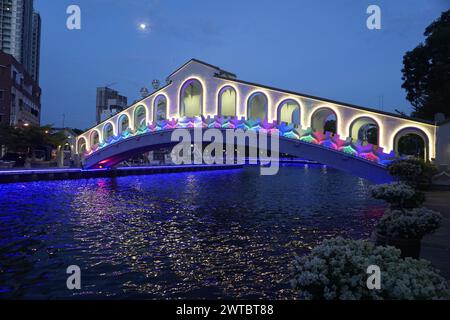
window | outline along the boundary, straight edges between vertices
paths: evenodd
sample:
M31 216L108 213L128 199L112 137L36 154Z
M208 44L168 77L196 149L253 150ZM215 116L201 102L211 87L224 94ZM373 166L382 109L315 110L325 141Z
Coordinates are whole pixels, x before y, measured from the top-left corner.
M248 119L259 120L263 121L268 118L267 117L268 102L267 97L262 93L259 92L255 93L249 98L247 107L248 109Z
M167 101L165 96L161 95L160 95L155 99L154 106L154 121L161 121L166 119L167 107Z
M226 117L234 117L236 114L236 92L233 87L227 86L220 91L219 96L219 115Z
M184 83L181 90L180 105L181 106L180 115L183 117L194 117L202 115L203 93L203 89L201 84L198 80L192 79Z
M300 107L298 103L295 101L290 99L284 101L279 105L278 112L278 122L281 123L283 122L289 125L289 124L293 124L295 126L299 126L300 124Z

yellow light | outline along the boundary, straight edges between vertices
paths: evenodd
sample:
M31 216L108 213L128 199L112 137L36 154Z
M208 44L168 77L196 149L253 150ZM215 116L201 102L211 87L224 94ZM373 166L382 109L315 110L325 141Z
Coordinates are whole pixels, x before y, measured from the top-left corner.
M222 90L227 87L230 87L234 89L236 93L236 101L235 112L235 116L239 118L243 116L239 114L240 98L240 93L237 87L233 84L229 83L224 83L226 84L221 85L217 91L216 94L217 103L215 104L216 106L215 111L216 115L220 115L218 113L219 109L218 111L220 100L220 99L219 95Z
M245 107L244 108L246 113L244 116L246 119L248 115L248 102L250 98L253 94L260 93L264 94L267 99L267 121L271 123L274 119L273 120L272 109L272 101L271 96L268 91L263 89L257 88L250 92L247 96L244 103L245 103Z
M379 147L383 148L384 152L388 153L392 150L387 150L387 144L385 140L384 131L384 127L380 118L379 118L373 114L363 113L359 113L353 117L347 124L346 129L347 136L344 138L348 138L351 137L350 127L353 123L355 121L360 118L368 118L372 120L377 124L378 128L378 133Z
M172 114L171 113L170 118L180 118L181 100L180 102L181 96L181 91L186 82L191 80L195 80L199 81L202 87L202 107L201 105L202 115L205 117L209 116L208 115L206 111L207 88L203 79L196 75L194 75L186 78L182 81L180 86L178 90L178 100L179 98L177 112L176 114Z
M413 129L417 129L421 131L427 136L428 142L429 154L427 154L428 160L429 160L436 157L435 152L435 145L436 143L433 136L430 132L425 126L421 125L417 125L411 124L412 125L407 124L409 125L405 125L397 127L393 132L390 137L389 142L389 151L393 151L395 147L394 145L394 141L397 134L403 130L409 128Z
M300 111L300 122L301 120L300 127L303 129L305 126L306 125L305 120L306 120L305 116L306 112L302 102L298 99L295 97L289 95L285 95L287 96L284 96L280 99L279 100L275 106L274 104L274 112L276 116L276 119L274 120L278 121L278 109L284 101L290 100L294 101L299 105Z
M332 110L335 114L336 116L337 126L336 130L338 131L336 132L342 139L343 135L343 131L344 133L343 126L344 126L341 120L342 119L341 114L337 108L328 104L320 104L312 109L310 112L308 121L309 121L308 125L305 126L308 127L312 129L312 118L316 111L320 109L325 108Z
M158 92L158 94L153 97L151 105L151 117L148 118L148 123L153 122L155 121L154 117L155 113L155 103L156 103L159 96L163 96L166 100L166 118L169 119L170 104L170 100L169 97L166 92Z

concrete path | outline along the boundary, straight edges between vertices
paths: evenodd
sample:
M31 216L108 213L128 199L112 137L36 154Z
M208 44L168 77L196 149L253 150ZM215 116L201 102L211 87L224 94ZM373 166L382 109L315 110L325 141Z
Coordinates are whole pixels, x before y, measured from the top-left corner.
M441 270L441 274L450 281L450 190L445 191L437 191L427 192L427 199L425 206L442 214L443 219L441 228L434 234L425 237L422 242L422 249L421 258L431 261L435 267Z

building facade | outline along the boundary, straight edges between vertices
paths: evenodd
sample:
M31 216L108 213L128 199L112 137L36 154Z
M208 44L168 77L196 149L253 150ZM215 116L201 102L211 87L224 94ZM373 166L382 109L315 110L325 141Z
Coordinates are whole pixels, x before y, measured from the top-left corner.
M0 52L0 123L13 126L28 125L32 125L39 126L41 114L41 89L32 77L18 61L11 55Z
M0 0L0 50L15 57L24 67L27 72L31 75L36 82L39 82L40 37L41 27L41 20L39 14L33 10L33 0Z
M107 87L97 87L96 110L96 122L97 124L126 109L128 101L127 97L120 95L118 91L112 89Z

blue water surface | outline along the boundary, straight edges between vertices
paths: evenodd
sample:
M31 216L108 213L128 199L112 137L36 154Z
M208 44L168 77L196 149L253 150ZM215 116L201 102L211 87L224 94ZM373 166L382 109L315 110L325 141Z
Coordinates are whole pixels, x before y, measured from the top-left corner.
M127 298L163 299L182 298L296 298L290 287L291 268L294 255L305 254L324 239L336 236L367 238L384 210L384 204L370 198L368 181L322 166L302 166L290 165L282 167L277 176L260 176L260 168L252 167L236 170L193 172L112 178L6 184L0 185L0 298L62 299ZM69 291L66 285L66 268L72 264L81 267L81 290Z

